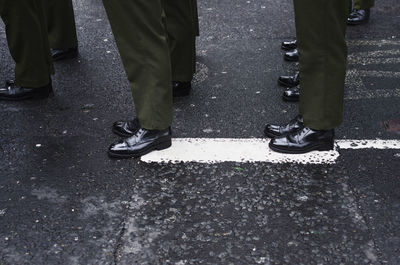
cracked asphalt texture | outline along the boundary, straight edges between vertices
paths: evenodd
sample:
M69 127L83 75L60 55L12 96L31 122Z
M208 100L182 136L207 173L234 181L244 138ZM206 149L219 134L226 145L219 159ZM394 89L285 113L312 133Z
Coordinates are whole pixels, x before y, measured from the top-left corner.
M51 264L94 264L266 264L400 264L400 150L341 150L338 162L333 165L310 165L258 163L184 164L146 164L137 160L110 160L106 154L107 146L118 138L111 133L110 126L114 120L132 118L134 114L129 88L109 25L100 0L74 0L81 54L78 59L55 63L56 71L53 81L56 97L40 101L14 102L0 102L0 243L0 265ZM198 71L192 95L175 101L174 137L261 137L265 122L285 122L297 114L297 105L281 101L282 88L276 85L277 76L295 72L296 64L283 62L280 41L293 38L295 34L292 2L261 0L199 0L201 35L198 41ZM370 23L348 28L350 70L358 78L348 78L346 86L345 121L337 131L338 139L400 139L400 3L396 0L380 0L372 11ZM3 25L0 25L1 80L13 77L13 62L8 52Z

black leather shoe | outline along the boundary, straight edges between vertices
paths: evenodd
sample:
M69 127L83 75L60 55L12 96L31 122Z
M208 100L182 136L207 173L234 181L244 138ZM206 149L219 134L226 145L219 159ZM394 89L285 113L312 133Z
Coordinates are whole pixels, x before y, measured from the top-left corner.
M280 153L299 154L305 153L313 151L328 151L334 149L334 130L313 130L307 127L303 127L302 129L278 138L274 138L270 140L269 146L272 150Z
M149 130L140 128L134 135L126 139L120 140L119 142L115 143L110 146L108 151L108 155L113 158L124 158L139 157L151 152L155 150L162 150L167 148L171 146L171 132L170 128L163 130Z
M76 47L72 48L62 49L51 49L51 56L53 60L53 61L57 61L61 60L68 59L76 58L78 55L78 48Z
M178 97L187 96L190 94L191 88L191 82L186 82L174 81L172 82L173 90L173 97Z
M299 85L300 81L299 71L293 76L280 76L278 79L278 84L282 86L291 88L296 86Z
M134 135L141 127L138 119L136 118L130 121L115 121L112 127L112 131L116 134L122 137L126 138Z
M298 102L299 101L300 93L299 88L300 90L300 86L295 86L297 87L289 88L283 92L282 98L286 101L294 102Z
M294 40L290 41L286 41L282 42L281 48L284 50L288 50L287 51L296 49L297 47L297 40Z
M370 9L358 9L360 10L354 9L350 14L348 18L347 23L349 25L358 25L366 23L369 21L370 13Z
M298 51L296 48L295 50L294 50L290 52L285 53L284 56L284 60L293 62L297 62L299 60Z
M285 125L277 125L267 124L265 127L264 132L265 136L271 138L280 137L296 131L303 128L304 127L303 122L302 116L298 115L287 124Z
M10 81L6 81L5 87L1 88L0 89L0 100L4 100L17 101L29 99L41 99L48 98L51 94L52 96L53 92L51 80L48 85L42 87L34 88L22 87L17 85L13 80L8 80Z

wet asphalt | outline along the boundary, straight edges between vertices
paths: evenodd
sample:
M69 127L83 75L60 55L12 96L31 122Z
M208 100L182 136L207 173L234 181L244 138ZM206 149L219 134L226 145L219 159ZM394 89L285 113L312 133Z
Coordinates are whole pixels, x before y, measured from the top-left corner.
M0 265L51 264L69 265L136 264L308 264L400 264L400 150L341 150L339 159L335 165L309 165L256 163L184 164L147 164L135 159L125 160L110 160L106 154L107 146L118 138L111 133L110 126L117 119L129 119L135 115L128 84L109 25L100 0L75 0L80 56L76 59L56 63L53 84L56 96L47 100L20 102L0 102L0 255ZM201 35L198 41L198 70L192 95L175 101L174 137L260 138L266 122L285 122L297 114L297 105L281 101L282 88L276 84L277 76L295 72L296 64L283 61L279 42L295 37L292 1L259 0L199 0ZM369 24L348 28L349 62L343 125L336 130L338 139L400 139L400 3L396 0L380 0L374 7ZM13 62L8 52L3 25L0 26L0 81L13 76Z

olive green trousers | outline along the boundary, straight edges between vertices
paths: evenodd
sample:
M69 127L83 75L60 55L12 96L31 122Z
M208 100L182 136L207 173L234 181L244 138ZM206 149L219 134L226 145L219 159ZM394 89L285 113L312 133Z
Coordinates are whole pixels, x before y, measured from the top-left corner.
M77 36L76 31L75 19L73 7L72 0L45 0L45 11L47 19L47 24L50 47L54 49L61 49L74 48L78 46Z
M32 87L32 88L44 86L48 84L50 80L50 76L54 71L51 58L44 9L44 4L43 0L0 0L0 15L5 25L7 40L10 52L16 64L15 69L15 80L18 85L25 87Z
M196 36L199 36L200 34L199 20L198 15L198 5L197 0L191 0L192 8L193 11L192 12L194 24L194 32Z
M170 52L172 79L174 81L179 81L188 82L192 80L195 72L195 58L196 54L195 41L199 32L198 28L197 11L197 0L186 1L184 0L165 0L164 11L166 24L166 28L168 35L168 40Z
M327 130L332 129L342 124L343 114L344 84L345 80L347 61L347 47L345 39L346 25L349 12L349 4L348 0L294 0L296 29L296 34L298 42L299 56L300 82L301 86L300 95L299 111L302 115L306 126L316 130Z
M353 0L353 8L356 9L369 9L375 6L375 0Z
M150 129L165 129L171 125L173 115L172 92L172 81L191 81L193 76L195 39L192 1L181 0L102 0L104 4L121 57L131 88L137 116L143 128Z

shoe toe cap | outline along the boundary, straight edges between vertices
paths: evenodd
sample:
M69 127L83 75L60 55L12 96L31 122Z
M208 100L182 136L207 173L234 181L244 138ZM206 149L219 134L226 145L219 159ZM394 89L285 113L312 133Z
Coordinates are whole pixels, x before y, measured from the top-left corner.
M110 145L109 150L109 151L114 152L121 152L126 151L126 150L128 147L127 143L125 141L121 140L119 141L114 143Z
M272 146L277 147L281 147L288 146L289 144L288 140L286 136L282 136L280 137L276 137L278 138L271 139L270 143L270 147L272 144Z

